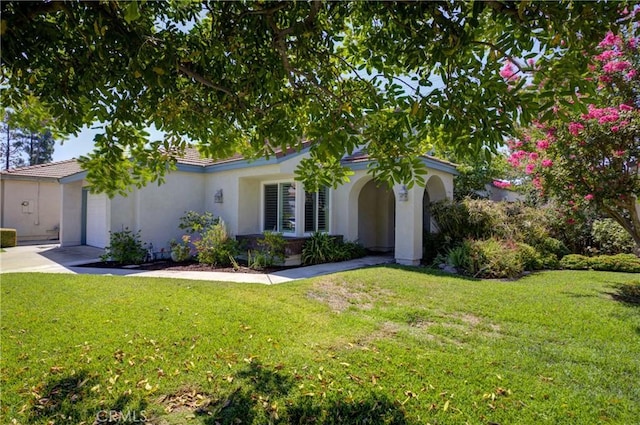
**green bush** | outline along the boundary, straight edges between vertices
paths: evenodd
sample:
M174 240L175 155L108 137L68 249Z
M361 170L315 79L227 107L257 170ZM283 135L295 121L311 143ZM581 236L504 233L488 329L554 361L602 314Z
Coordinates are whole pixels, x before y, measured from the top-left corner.
M171 257L174 261L179 262L183 262L191 259L192 255L191 241L191 237L188 235L183 235L180 242L174 239L169 242L169 244L171 251Z
M441 256L446 256L446 254L451 247L451 240L442 232L437 233L425 232L423 234L423 263L428 265L432 264Z
M517 247L517 252L524 269L529 271L538 270L545 268L545 264L542 255L533 247L525 243L516 243Z
M366 256L367 252L365 248L360 244L356 242L352 241L342 241L336 240L335 248L336 248L335 258L334 261L344 261L359 258Z
M16 229L2 228L0 230L0 247L15 247L17 244L17 233Z
M534 245L537 250L543 254L553 254L558 260L571 252L569 250L563 242L557 239L550 237L544 237Z
M343 241L324 232L315 232L305 241L302 251L302 261L304 265L318 264L337 261L344 261L362 257L366 255L366 249L356 242Z
M632 254L618 254L610 256L602 255L591 258L590 264L592 269L600 271L612 271L636 273L640 272L640 259Z
M110 241L109 246L105 247L105 254L100 257L104 261L113 261L119 264L129 265L142 263L147 255L147 251L140 238L140 231L134 233L126 227L122 232L110 232Z
M519 276L524 270L524 266L516 245L510 241L504 241L496 238L492 238L487 240L470 241L472 262L473 266L471 272L475 277L490 278L513 278Z
M629 272L636 273L640 272L640 259L632 254L620 254L609 256L603 255L592 257L588 257L576 254L566 255L560 262L560 266L564 269L579 270L591 269L599 271L608 271Z
M201 235L201 239L192 241L196 249L198 262L211 265L224 267L229 266L235 261L234 258L238 253L238 246L236 240L229 237L224 221L220 218L217 223L207 228Z
M577 254L570 254L563 257L560 261L560 267L564 269L577 270L585 270L590 268L590 258L583 255Z
M250 268L261 269L279 264L283 264L285 260L285 252L286 242L282 234L277 232L265 231L262 237L257 241L258 249L254 251L249 251L248 256L248 263Z
M214 217L211 212L199 213L195 211L185 211L185 214L179 218L179 223L178 227L183 230L189 235L192 235L196 233L201 234L211 227L218 223L219 218Z
M597 246L601 254L607 254L632 253L635 246L633 239L624 229L621 225L611 218L607 218L600 220L595 220L592 225L591 233L594 242Z
M471 244L467 241L463 241L461 244L451 249L447 253L446 259L446 263L456 268L457 270L466 272L470 274L473 268L473 263L471 255Z

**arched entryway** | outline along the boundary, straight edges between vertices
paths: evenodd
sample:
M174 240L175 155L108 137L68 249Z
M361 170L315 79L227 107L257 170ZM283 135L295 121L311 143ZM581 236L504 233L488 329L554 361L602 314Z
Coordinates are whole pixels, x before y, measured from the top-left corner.
M371 180L362 187L358 197L358 241L366 248L373 251L384 252L389 252L393 251L395 242L395 197L393 191L383 184L377 184L375 181Z
M423 231L426 233L437 231L437 225L431 220L431 202L436 202L447 198L446 190L442 179L438 176L432 175L427 182L424 192L423 199Z

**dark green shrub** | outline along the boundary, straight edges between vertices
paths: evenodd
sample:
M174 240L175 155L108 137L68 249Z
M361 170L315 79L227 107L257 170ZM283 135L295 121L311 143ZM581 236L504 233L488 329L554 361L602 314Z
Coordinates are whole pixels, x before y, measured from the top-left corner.
M445 256L448 251L451 247L451 240L442 232L436 233L424 232L423 237L423 263L428 265L433 264L436 259L440 256Z
M15 247L17 244L17 233L16 229L2 228L0 230L0 247Z
M467 241L463 241L462 243L455 247L448 250L446 257L446 263L454 267L459 271L469 274L471 273L473 268L473 264L471 248L471 244Z
M607 218L599 220L595 220L592 225L591 233L594 242L597 246L601 254L607 254L632 253L635 246L633 239L624 229L619 223L610 218Z
M258 249L248 253L248 259L249 267L257 269L260 269L273 266L277 264L283 264L285 260L285 252L286 242L282 234L277 232L265 231L262 237L257 240Z
M201 236L201 239L192 242L196 249L198 262L211 265L225 267L230 265L235 261L234 258L238 253L238 245L235 239L230 238L227 231L226 226L223 220L219 219L217 223L207 228Z
M109 246L105 247L105 254L100 258L104 261L113 261L119 264L131 265L132 264L141 264L147 255L147 251L140 239L140 231L134 233L126 227L122 232L110 232L110 241Z
M328 234L323 232L315 232L305 241L302 251L302 261L304 265L318 264L337 261L344 261L362 257L366 255L366 249L356 242L343 241Z
M366 249L360 244L356 242L350 241L341 241L335 240L335 249L332 261L345 261L353 259L360 258L364 257L367 253Z
M308 240L305 241L302 251L302 261L305 265L326 263L327 262L331 262L334 254L335 245L333 237L327 233L323 232L314 232Z
M553 254L558 260L571 252L569 250L563 242L557 239L550 237L545 237L535 244L536 249L543 254Z

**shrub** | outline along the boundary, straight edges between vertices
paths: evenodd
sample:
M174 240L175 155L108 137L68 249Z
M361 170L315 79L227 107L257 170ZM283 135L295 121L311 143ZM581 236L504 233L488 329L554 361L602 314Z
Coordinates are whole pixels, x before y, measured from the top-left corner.
M356 242L350 241L340 241L334 238L334 253L332 261L345 261L357 258L360 258L365 256L367 252L365 248L360 244Z
M169 243L171 250L171 257L173 261L179 262L183 262L191 259L192 255L192 250L190 242L190 235L183 235L180 242L174 239L172 239Z
M210 227L218 223L219 218L215 218L211 212L200 213L193 211L186 211L184 215L180 218L178 227L190 235L197 233L202 234Z
M517 243L517 253L523 266L524 270L540 270L545 268L545 263L543 260L543 256L533 247L525 243Z
M524 266L516 245L509 241L503 241L496 238L492 238L484 241L480 240L470 242L472 262L473 265L471 271L474 276L486 278L513 278L519 276L524 270Z
M591 234L595 243L598 247L601 253L608 254L631 253L635 246L633 239L624 229L621 225L611 218L607 218L600 220L595 220L592 225Z
M618 254L610 256L602 255L590 258L590 265L594 270L639 273L640 271L640 259L632 254Z
M334 238L326 232L314 232L309 239L305 241L302 251L302 262L306 265L324 263L333 261L335 246Z
M557 239L550 237L545 237L535 244L535 248L542 254L553 254L556 258L556 260L561 258L570 253L569 249L566 246L563 242Z
M104 261L113 261L119 264L139 264L143 262L147 254L147 251L140 238L140 231L134 233L126 227L122 232L110 232L110 241L109 246L105 247L105 254L100 258Z
M238 246L236 241L229 237L224 221L220 218L217 223L207 228L202 234L200 239L193 242L196 249L198 262L216 266L229 266L234 262L234 258L238 253Z
M590 269L601 271L608 271L629 272L636 273L640 272L640 259L632 254L619 254L611 256L603 255L592 257L588 257L576 254L572 254L564 257L560 262L560 266L565 269L578 270Z
M570 254L563 257L560 261L560 267L564 269L577 270L585 270L590 268L590 258L583 255L577 254Z
M16 229L2 228L0 230L0 247L15 247L17 244L17 233Z
M304 265L318 264L337 261L343 261L362 257L366 255L366 249L356 242L343 241L335 237L323 232L315 232L305 241L302 251L302 261Z
M265 231L261 239L257 240L258 249L253 252L249 251L248 256L248 264L250 268L260 269L278 264L283 264L285 260L285 252L286 242L282 234L277 232Z
M446 256L446 254L451 247L451 240L442 232L436 233L424 232L423 237L423 263L428 264L433 264L439 256Z
M461 244L451 249L447 253L446 260L447 264L448 264L456 268L456 269L470 274L473 268L473 263L471 255L471 244L467 241L463 241Z

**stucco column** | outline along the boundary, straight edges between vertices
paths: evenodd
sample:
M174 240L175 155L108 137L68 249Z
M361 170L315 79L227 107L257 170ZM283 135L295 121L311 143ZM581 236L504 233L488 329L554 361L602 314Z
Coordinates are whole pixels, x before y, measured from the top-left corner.
M82 181L62 184L60 186L61 193L60 214L60 246L76 246L81 244L82 222Z
M423 255L422 240L423 239L422 222L423 217L422 206L424 188L417 185L407 190L403 185L395 185L394 188L396 210L395 219L395 259L398 264L407 265L419 265Z

